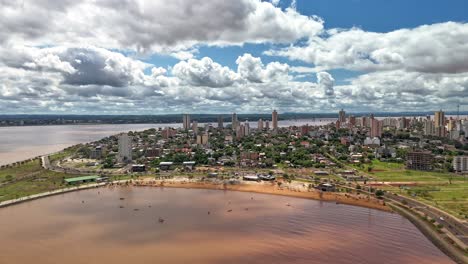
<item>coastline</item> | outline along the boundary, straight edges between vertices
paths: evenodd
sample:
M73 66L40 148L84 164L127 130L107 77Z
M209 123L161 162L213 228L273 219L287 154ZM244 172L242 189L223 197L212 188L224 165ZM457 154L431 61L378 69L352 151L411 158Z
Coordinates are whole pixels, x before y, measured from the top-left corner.
M421 233L427 238L439 249L445 254L457 263L468 263L468 256L461 250L460 250L441 237L430 225L407 209L396 204L389 203L389 205L393 210L407 219L415 226L416 226Z
M340 193L323 192L313 189L309 190L309 189L299 184L279 187L275 184L260 184L256 183L228 184L208 182L182 181L166 180L137 180L132 183L133 186L152 187L182 188L191 189L203 189L218 190L237 191L264 194L278 195L285 196L331 202L335 202L338 204L357 206L389 212L394 212L389 206L385 205L384 201L373 198L369 198L364 195L355 195Z
M52 191L40 193L15 199L0 202L0 208L11 206L22 203L32 201L38 199L47 197L66 193L83 190L102 187L106 185L106 183L94 183L96 184L92 184L79 186L67 188L59 189Z

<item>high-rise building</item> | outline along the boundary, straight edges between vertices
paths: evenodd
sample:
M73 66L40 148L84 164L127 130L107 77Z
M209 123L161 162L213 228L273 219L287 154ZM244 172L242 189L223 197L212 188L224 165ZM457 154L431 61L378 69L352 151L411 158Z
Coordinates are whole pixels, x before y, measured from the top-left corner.
M435 136L442 137L443 137L446 135L445 124L445 115L443 111L441 109L440 111L436 111L434 115L434 120Z
M198 130L198 123L197 121L193 121L192 124L191 128L193 132L193 133L197 134Z
M345 123L346 121L346 114L344 110L342 108L339 112L339 117L338 121L340 121L340 123Z
M246 136L248 136L250 133L250 126L248 122L249 121L245 121L243 126L244 132L243 134Z
M272 113L272 128L273 130L277 130L278 128L278 114L276 110L275 109Z
M441 109L440 111L436 111L434 115L434 119L435 127L445 126L445 114Z
M349 117L349 122L352 126L356 126L356 117L353 115Z
M435 132L435 127L433 121L429 119L427 119L423 121L424 129L424 135L433 135Z
M409 120L407 118L403 117L401 117L398 121L398 123L397 128L400 129L406 129L409 125Z
M118 135L118 154L117 158L118 162L131 162L132 160L132 137L125 133L121 133L123 134Z
M359 121L361 121L357 124L361 127L366 127L370 126L368 124L369 118L364 116L362 117L361 117Z
M207 145L209 140L209 136L208 133L204 132L206 133L200 134L202 135L197 135L197 144L200 145Z
M453 167L454 171L459 172L468 172L468 156L455 156L453 159Z
M236 135L237 139L240 139L244 137L245 135L245 129L243 124L241 124L237 126L236 129Z
M223 128L223 116L219 115L221 116L218 116L218 128Z
M447 126L447 130L450 131L455 130L456 128L456 120L452 118L451 117L448 121Z
M379 137L379 139L382 135L383 122L373 118L372 117L371 122L370 137Z
M190 115L188 114L184 114L183 117L183 129L185 130L189 130L191 122L190 121Z
M258 127L257 125L258 129L259 130L263 130L264 126L264 123L262 119L259 119L258 122Z
M432 170L433 166L433 161L434 157L432 153L428 151L426 152L410 152L407 154L406 169L423 170Z
M161 133L163 138L166 139L168 139L175 136L177 132L177 131L169 127L165 127L167 128L163 129Z
M265 122L265 129L268 130L270 129L270 122L271 121L267 120Z
M232 129L235 131L238 125L238 120L237 115L238 114L234 113L232 115Z

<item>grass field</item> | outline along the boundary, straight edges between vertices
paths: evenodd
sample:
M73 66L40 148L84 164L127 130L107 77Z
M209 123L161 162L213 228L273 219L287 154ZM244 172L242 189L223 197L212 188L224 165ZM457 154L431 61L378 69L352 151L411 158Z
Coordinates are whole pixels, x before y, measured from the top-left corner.
M0 184L6 181L8 181L12 179L20 179L26 177L27 177L32 174L37 172L41 168L39 159L35 159L35 160L28 162L18 166L8 168L0 169Z
M75 176L46 170L42 168L38 159L37 159L12 168L0 169L0 201L8 200L52 190L65 187L63 180L64 177L71 177Z
M465 179L460 176L453 173L445 172L420 171L414 170L409 170L405 169L405 165L402 163L395 163L383 162L376 160L371 163L372 169L369 173L367 168L371 165L365 165L362 171L379 181L398 182L420 182L443 183L449 183L449 181L456 182L462 181ZM357 166L355 168L359 169Z
M396 163L382 162L378 160L374 160L372 164L366 165L362 168L354 167L378 181L393 182L413 182L417 184L416 186L407 186L402 189L397 187L387 186L382 188L390 191L414 198L437 207L442 210L446 211L461 218L468 219L468 177L464 177L453 173L409 170L405 169L405 164L401 163ZM368 172L368 166L372 166L372 170Z

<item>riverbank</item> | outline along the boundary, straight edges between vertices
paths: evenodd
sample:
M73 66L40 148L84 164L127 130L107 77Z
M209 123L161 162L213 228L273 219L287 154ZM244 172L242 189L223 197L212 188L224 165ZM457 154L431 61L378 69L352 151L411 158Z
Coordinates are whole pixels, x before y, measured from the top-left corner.
M338 204L343 204L363 207L390 212L393 210L386 205L384 201L363 195L359 195L343 193L322 192L315 189L309 189L307 185L297 182L280 186L274 183L243 182L239 184L231 184L220 181L213 182L193 181L185 179L161 180L150 179L144 179L131 182L133 186L165 187L174 188L201 189L223 190L247 192L256 193L278 195L317 200L332 202L336 202Z
M446 240L435 230L429 224L419 217L407 209L399 205L390 203L389 206L390 207L401 215L408 219L412 223L436 246L443 252L453 260L458 263L468 263L468 256L464 252L453 245Z
M92 184L73 187L60 189L52 191L37 194L23 197L16 199L9 200L1 202L0 203L0 208L18 204L21 203L34 200L51 196L71 192L88 189L101 187L106 185L106 183L95 183L97 184Z

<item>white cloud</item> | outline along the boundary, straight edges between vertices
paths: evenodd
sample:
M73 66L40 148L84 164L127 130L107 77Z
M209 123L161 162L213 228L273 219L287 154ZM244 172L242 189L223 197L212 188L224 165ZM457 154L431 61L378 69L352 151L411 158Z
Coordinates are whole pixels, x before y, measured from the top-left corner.
M319 72L318 74L317 72L318 87L323 90L323 91L326 96L330 96L334 95L334 83L335 81L333 77L329 73L325 72Z
M277 81L283 82L287 82L288 80L289 65L276 62L272 62L266 65L266 68L259 57L254 57L250 54L247 53L243 55L238 57L236 61L238 65L237 71L239 75L247 81L257 83Z
M367 32L361 29L355 28L347 30L329 30L327 37L312 36L306 46L293 46L278 50L271 50L264 53L268 55L286 56L291 59L304 61L314 64L317 70L322 70L342 68L351 70L368 71L404 69L408 71L435 73L458 73L468 71L468 24L451 22L437 24L426 25L411 29L403 29L385 33Z
M231 86L238 78L238 75L227 67L224 67L217 63L212 61L209 57L205 57L200 60L192 59L186 61L182 61L176 64L173 68L172 73L177 77L191 85L196 86L221 87Z
M171 1L155 0L105 0L101 1L85 0L78 1L27 0L19 2L3 2L0 6L0 41L19 42L34 46L43 45L73 45L77 43L115 49L151 52L163 52L184 59L191 58L191 48L196 45L236 45L246 43L287 43L319 33L323 28L323 22L318 18L305 16L290 8L283 10L269 2L257 0L223 1L188 0Z

